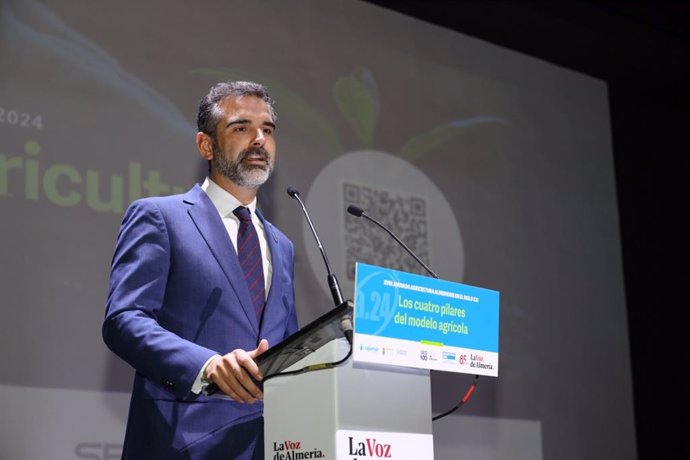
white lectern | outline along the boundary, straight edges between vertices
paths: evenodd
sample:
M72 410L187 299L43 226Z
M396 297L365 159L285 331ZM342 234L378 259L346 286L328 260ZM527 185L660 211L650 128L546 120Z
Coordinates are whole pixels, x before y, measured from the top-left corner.
M358 460L369 458L389 458L397 460L433 460L433 449L430 371L394 366L355 363L350 356L342 365L270 378L264 381L265 460L295 460L316 458ZM307 367L318 368L320 363L334 363L346 357L351 346L342 336L323 344L284 370L293 371Z

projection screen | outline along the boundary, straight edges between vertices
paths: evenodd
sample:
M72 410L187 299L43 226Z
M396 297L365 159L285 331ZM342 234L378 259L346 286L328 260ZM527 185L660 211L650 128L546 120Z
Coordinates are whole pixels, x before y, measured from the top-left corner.
M323 262L297 203L286 194L288 184L299 188L347 298L353 295L354 265L357 261L425 275L416 262L374 226L346 214L348 204L356 204L394 230L443 279L500 291L500 370L498 378L482 377L470 401L456 413L433 422L435 459L628 459L636 457L629 349L606 82L359 1L145 1L4 0L0 5L0 252L1 345L0 396L0 459L120 458L133 370L106 349L100 336L112 250L125 207L137 197L183 192L204 179L207 167L195 150L197 102L213 83L227 79L250 79L266 84L277 104L277 171L260 192L259 208L296 243L296 297L301 325L332 308ZM473 376L433 371L433 410L439 414L458 403Z

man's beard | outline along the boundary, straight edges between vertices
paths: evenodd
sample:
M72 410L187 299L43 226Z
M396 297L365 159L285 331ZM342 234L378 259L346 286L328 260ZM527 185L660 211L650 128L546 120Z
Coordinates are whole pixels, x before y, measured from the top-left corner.
M212 170L226 177L235 184L241 187L253 189L257 189L266 182L272 173L274 168L274 163L268 152L262 147L250 147L241 151L236 160L229 160L220 150L216 144L213 148ZM243 162L249 155L257 156L261 156L265 162L265 166L252 165L248 165Z

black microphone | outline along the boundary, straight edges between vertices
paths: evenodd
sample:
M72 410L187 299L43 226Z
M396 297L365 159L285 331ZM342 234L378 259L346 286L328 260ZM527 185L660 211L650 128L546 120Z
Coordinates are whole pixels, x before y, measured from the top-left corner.
M297 200L300 204L317 244L325 264L328 273L327 278L332 297L336 307L340 306L344 301L336 276L332 270L325 251L318 236L305 205L300 197L298 189L295 186L291 185L286 189L289 196ZM353 327L351 318L348 314L341 322L342 329L349 343L352 344Z
M374 223L385 231L393 238L433 277L438 279L439 277L413 252L390 230L380 222L367 215L362 209L354 205L349 205L347 209L348 213L354 216L359 217L363 217L368 220Z

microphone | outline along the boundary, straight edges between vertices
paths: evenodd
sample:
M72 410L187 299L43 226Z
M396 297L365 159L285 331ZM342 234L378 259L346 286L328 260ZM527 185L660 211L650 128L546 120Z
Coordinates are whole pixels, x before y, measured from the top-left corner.
M315 239L327 270L327 280L332 297L336 307L342 304L344 301L340 287L337 279L331 268L328 258L319 238L305 205L300 197L298 189L291 184L287 189L288 195L298 201L301 207ZM351 318L347 315L341 322L341 327L350 345L352 345L353 327Z
M359 217L363 217L368 220L372 222L381 228L389 234L397 242L433 277L438 279L439 277L406 245L390 230L380 222L369 216L360 208L354 205L349 205L347 209L348 213L354 216Z

